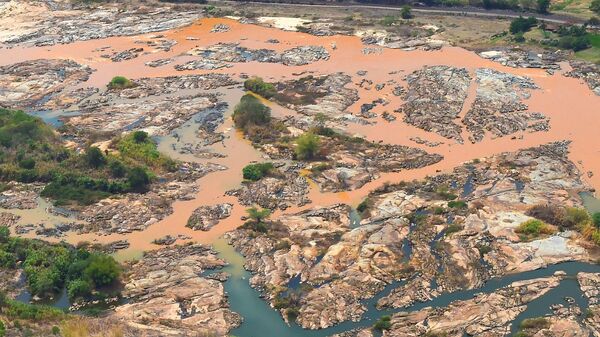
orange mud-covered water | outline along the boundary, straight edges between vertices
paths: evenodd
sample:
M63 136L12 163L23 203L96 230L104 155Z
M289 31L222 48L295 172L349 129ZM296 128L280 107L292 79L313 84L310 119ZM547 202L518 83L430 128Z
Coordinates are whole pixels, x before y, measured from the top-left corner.
M130 78L155 77L216 72L231 74L235 78L242 73L259 76L271 81L291 79L308 74L316 75L342 72L353 76L353 86L358 90L360 99L348 109L351 113L359 111L361 105L382 97L390 101L386 107L378 106L373 110L380 115L384 111L391 113L401 105L401 99L392 94L393 85L387 85L381 90L359 88L358 83L364 78L373 81L373 85L391 80L403 85L403 76L425 66L446 65L466 68L473 76L476 68L490 68L512 74L530 77L541 89L533 90L530 98L525 101L530 111L541 112L550 119L550 132L517 133L515 139L511 136L493 139L489 135L481 142L473 144L468 141L468 134L463 131L464 145L404 123L401 115L396 114L397 120L388 123L379 116L372 125L350 124L347 129L349 133L361 135L372 141L416 147L445 157L439 163L418 169L386 174L354 191L337 193L321 193L313 183L308 197L313 202L302 209L341 202L356 205L372 190L385 182L419 179L451 169L469 160L561 140L572 140L570 157L580 170L585 181L595 188L600 188L600 139L597 135L600 128L600 97L594 95L582 81L559 74L550 75L541 69L514 69L482 58L472 52L456 47L446 47L437 51L406 51L383 48L381 53L363 54L364 45L357 36L336 36L318 37L302 33L285 31L254 25L241 24L233 19L203 19L190 26L160 33L166 39L176 40L177 44L168 52L160 51L143 54L136 58L116 63L99 56L108 52L97 49L108 46L117 51L143 46L145 51L153 49L134 42L147 40L156 33L130 37L116 37L48 47L30 48L18 47L0 50L0 65L42 58L64 58L88 65L95 70L88 81L80 86L104 86L113 76L120 75ZM210 243L223 234L242 224L240 217L245 214L245 207L239 205L235 197L225 196L225 191L239 186L242 179L242 168L250 162L262 160L261 155L251 144L234 131L230 118L219 129L227 135L224 143L215 145L214 150L226 157L198 161L215 163L226 166L227 170L210 173L198 181L199 193L194 200L173 202L173 214L143 231L103 236L92 234L67 236L66 240L72 243L83 241L108 242L125 239L131 244L122 256L157 247L151 241L169 234L189 236L195 241ZM281 64L252 62L234 63L233 67L213 70L176 71L173 66L195 58L191 56L177 57L196 47L207 47L220 42L237 42L248 48L264 48L279 51L305 45L319 45L325 47L331 55L329 60L316 62L305 66L286 66ZM207 232L194 231L184 226L195 208L204 205L213 205L226 202L234 204L232 215ZM460 115L461 119L474 101L476 84L474 79L470 84L469 93ZM228 102L231 110L242 94L241 90L227 89L224 100ZM145 65L147 61L175 57L174 63L154 68ZM211 28L217 23L224 23L232 27L228 32L210 33ZM443 144L435 147L420 145L409 139L416 137ZM288 115L295 112L268 102L275 114ZM280 44L266 43L267 39L278 39ZM360 70L368 72L363 78L355 74ZM297 212L301 208L291 207L285 213ZM587 172L594 173L589 178ZM563 65L564 72L568 65Z

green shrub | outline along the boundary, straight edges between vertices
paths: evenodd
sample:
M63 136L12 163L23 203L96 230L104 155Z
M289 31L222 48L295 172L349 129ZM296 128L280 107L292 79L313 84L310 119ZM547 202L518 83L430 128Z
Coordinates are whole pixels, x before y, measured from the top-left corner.
M461 200L453 200L448 202L448 207L458 209L462 209L467 208L467 204L465 201Z
M250 94L245 94L241 99L234 109L233 119L236 127L246 131L249 126L254 125L265 125L269 123L271 119L270 108L261 103L257 98Z
M247 79L244 83L244 88L261 96L268 99L274 96L277 92L274 86L270 83L264 82L262 78L258 77L254 77Z
M82 279L77 279L69 284L67 288L67 294L70 299L75 299L81 297L86 297L90 295L92 290L92 286L89 281Z
M125 77L121 76L116 76L112 78L113 79L109 82L108 87L110 89L121 89L130 88L136 85L130 80Z
M600 212L595 212L592 216L592 220L595 227L600 229Z
M139 132L135 132L119 139L116 146L123 158L129 161L140 162L150 167L157 169L163 169L169 171L175 171L177 168L177 162L159 152L155 141L148 137L146 133L141 131Z
M1 320L0 323L0 337L5 337L6 335L6 328L3 322Z
M83 275L87 280L91 280L95 286L106 286L115 282L119 276L121 272L120 266L118 264L111 256L100 254L93 254L89 259L89 265L83 270Z
M523 320L520 324L520 328L523 329L532 329L539 330L547 328L550 326L550 322L545 318L541 317L537 317L539 318L531 318Z
M391 317L389 316L382 316L382 317L378 319L378 320L373 326L374 329L379 331L388 330L391 328Z
M132 136L134 141L137 143L144 143L148 140L148 136L149 137L147 133L143 131L135 131Z
M512 34L524 33L530 30L537 25L537 19L534 17L524 18L521 16L518 18L516 18L512 20L510 25L509 30Z
M400 14L403 19L409 19L413 18L412 10L410 6L406 5L402 7Z
M359 213L363 213L368 209L369 205L369 200L370 199L366 198L360 203L359 203L356 209Z
M269 173L274 167L272 163L267 162L267 163L250 164L244 167L242 171L243 171L243 178L249 180L253 181L257 181L261 179Z
M320 141L318 137L312 133L307 132L297 138L296 144L297 146L295 151L297 159L302 160L310 160L316 158L320 150Z
M129 171L127 175L127 179L129 186L130 190L137 192L144 192L148 190L148 186L150 183L150 178L146 170L140 167L135 167Z
M60 333L60 328L57 326L53 326L51 330L52 334L55 335L59 335Z
M553 232L549 225L540 220L536 219L530 219L520 224L515 231L517 233L522 234L530 238L535 238L543 234L550 234Z
M112 176L116 178L121 178L125 176L127 172L127 168L126 167L121 161L116 159L113 159L109 161L109 170Z
M20 161L19 162L19 167L23 168L24 169L30 169L30 170L35 168L36 162L34 159L30 158L27 158Z
M600 0L592 0L589 7L591 11L593 11L595 13L600 15Z
M106 164L106 159L102 152L98 147L93 147L93 146L86 149L85 156L87 164L92 168L98 168Z

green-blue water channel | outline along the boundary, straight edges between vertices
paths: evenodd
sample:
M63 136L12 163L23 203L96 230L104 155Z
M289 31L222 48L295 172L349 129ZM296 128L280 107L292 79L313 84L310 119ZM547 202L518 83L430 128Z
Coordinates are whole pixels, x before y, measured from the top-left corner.
M368 310L360 322L345 322L330 328L319 330L305 330L293 323L288 326L283 320L278 312L270 307L266 302L260 298L260 293L249 286L250 273L244 270L244 258L231 246L224 239L220 239L213 246L219 252L219 256L230 264L222 270L232 275L224 285L233 311L238 313L245 319L240 327L232 331L231 335L239 337L323 337L357 328L369 327L381 316L403 311L413 311L428 307L445 307L454 301L471 299L476 293L491 293L516 281L552 276L556 271L564 271L568 276L559 286L528 305L528 309L517 317L516 323L525 318L542 316L551 312L549 306L553 304L562 303L564 297L573 297L585 312L588 303L583 298L577 282L574 278L578 272L600 272L600 265L578 262L568 262L550 266L546 268L506 276L488 281L483 287L475 289L444 294L431 301L416 304L408 308L387 310L376 310L375 305L378 299L386 295L400 283L393 283L373 298L364 302ZM513 324L512 331L516 331L517 324Z

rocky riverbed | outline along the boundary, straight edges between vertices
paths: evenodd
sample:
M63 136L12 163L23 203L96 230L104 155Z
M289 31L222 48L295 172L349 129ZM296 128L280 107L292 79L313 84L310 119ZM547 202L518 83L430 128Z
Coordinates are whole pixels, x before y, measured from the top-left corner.
M579 246L576 232L567 231L525 242L514 232L517 226L529 218L525 210L542 202L581 205L576 193L585 189L573 164L566 159L568 143L557 143L485 159L456 169L452 175L441 175L419 183L409 183L385 187L371 194L362 207L363 217L358 227L350 227L348 217L350 209L343 205L300 213L293 217L283 216L270 221L265 234L242 228L230 234L229 238L247 259L246 267L255 274L250 283L261 290L274 306L284 312L297 311L297 323L308 329L325 328L347 320L357 321L366 310L361 300L372 297L390 283L399 282L390 293L379 300L378 306L399 308L431 299L443 293L480 287L486 280L508 274L532 270L564 261L587 260L589 255L584 247ZM451 201L457 194L465 201L459 206ZM516 181L527 181L522 189L516 186ZM519 169L510 170L510 165L518 165Z

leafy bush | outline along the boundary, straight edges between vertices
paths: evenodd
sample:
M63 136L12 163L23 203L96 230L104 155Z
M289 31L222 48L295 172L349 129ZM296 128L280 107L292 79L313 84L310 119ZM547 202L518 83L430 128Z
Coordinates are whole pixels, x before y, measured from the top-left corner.
M297 159L302 160L310 160L316 158L318 153L320 150L320 141L318 137L312 133L307 132L297 138L296 144L297 146L295 151Z
M158 149L156 142L147 136L145 132L138 131L119 139L116 146L124 160L125 159L130 162L143 163L143 164L156 169L163 169L169 171L175 171L177 168L177 163L170 158L162 154Z
M148 139L148 135L146 132L142 131L135 131L132 136L134 141L137 143L145 143Z
M527 238L534 238L538 237L543 234L551 234L554 232L549 225L540 220L536 219L530 219L520 224L515 231L517 233L522 234Z
M130 80L125 77L121 76L116 76L111 79L111 80L107 86L110 89L121 89L130 88L136 85Z
M523 320L520 324L520 328L523 329L533 329L540 330L546 328L550 326L550 323L546 318L540 317L536 318L531 318Z
M373 329L380 331L387 330L389 330L391 327L391 317L386 315L379 318L377 322L373 325Z
M261 96L268 99L274 96L277 92L274 86L270 83L264 82L262 78L258 77L254 77L247 79L244 83L244 88Z
M600 228L600 212L595 212L592 216L592 220L594 225L596 228Z
M137 192L146 192L150 183L150 178L146 170L140 167L135 167L129 171L127 176L127 180L129 185L130 190Z
M106 164L106 159L103 154L101 150L97 147L90 147L86 149L85 156L86 161L88 165L92 168L98 168Z
M24 169L28 169L30 170L35 168L36 162L34 159L30 158L27 158L20 161L19 162L19 167L23 168Z
M245 131L252 125L265 125L269 123L271 119L270 108L261 103L257 98L250 94L245 94L241 99L234 109L233 119L236 127Z
M410 6L406 5L402 7L400 14L403 19L409 19L413 18L412 10Z
M448 202L448 207L452 208L461 209L467 208L467 204L465 201L459 200L453 200Z
M530 30L538 24L537 19L534 17L524 18L521 16L518 18L514 18L516 19L512 20L510 25L509 30L512 34L523 33L524 33Z
M270 172L274 168L272 163L267 162L267 163L250 164L244 167L242 171L243 171L243 178L249 180L253 181L257 181L261 179Z
M51 244L37 240L9 237L6 243L0 244L0 256L11 256L15 261L22 262L23 269L26 277L27 285L32 295L43 297L50 296L57 293L65 287L70 298L83 297L90 297L102 287L115 284L121 273L120 265L110 256L102 253L92 253L84 249L76 249L65 244Z
M591 11L593 11L595 13L600 15L600 0L592 0L589 7Z

